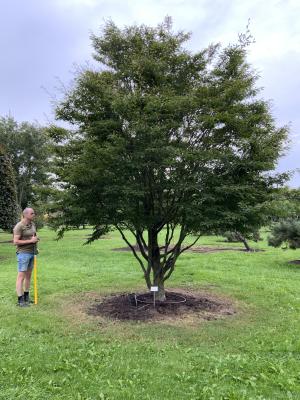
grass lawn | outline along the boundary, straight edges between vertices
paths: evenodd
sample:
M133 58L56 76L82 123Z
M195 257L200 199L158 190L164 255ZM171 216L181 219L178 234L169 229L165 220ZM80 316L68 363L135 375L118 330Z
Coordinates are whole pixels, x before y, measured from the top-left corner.
M14 247L8 243L0 243L0 399L75 400L145 400L222 400L300 399L300 265L287 264L289 260L300 258L298 251L269 248L264 241L257 245L267 251L250 254L232 251L208 254L185 253L179 260L174 274L168 282L169 287L203 289L232 299L238 311L235 315L214 321L199 321L192 324L148 323L103 321L74 312L78 303L82 303L83 293L90 292L106 293L141 290L145 285L138 265L130 253L110 250L125 245L116 233L110 234L110 239L100 240L89 246L82 246L83 240L90 230L69 231L62 241L56 242L54 233L46 229L40 231L40 254L38 258L39 292L39 304L26 309L17 309L14 289L16 273ZM217 237L203 237L198 244L224 246ZM8 240L10 236L0 232L0 241Z

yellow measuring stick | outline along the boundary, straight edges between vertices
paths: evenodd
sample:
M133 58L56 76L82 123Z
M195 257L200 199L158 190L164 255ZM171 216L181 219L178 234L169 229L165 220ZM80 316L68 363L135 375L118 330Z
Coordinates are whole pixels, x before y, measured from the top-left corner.
M38 296L37 279L37 257L38 256L34 255L34 304L36 305L38 302Z

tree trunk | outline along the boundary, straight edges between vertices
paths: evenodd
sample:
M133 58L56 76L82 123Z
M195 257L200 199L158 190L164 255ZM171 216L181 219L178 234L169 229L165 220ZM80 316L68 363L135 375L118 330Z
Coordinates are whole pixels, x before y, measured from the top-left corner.
M247 251L252 252L250 251L254 251L253 250L249 245L246 239L241 233L237 232L237 236L239 240L243 243Z
M157 301L165 301L166 299L164 285L164 280L163 271L160 258L160 250L158 242L158 232L154 229L148 229L148 255L149 259L148 262L153 274L153 284L158 287L158 291L155 295Z
M162 302L166 300L165 290L164 286L164 282L162 279L161 281L157 281L153 283L155 284L153 285L158 286L158 292L155 293L155 295L156 301L160 301Z

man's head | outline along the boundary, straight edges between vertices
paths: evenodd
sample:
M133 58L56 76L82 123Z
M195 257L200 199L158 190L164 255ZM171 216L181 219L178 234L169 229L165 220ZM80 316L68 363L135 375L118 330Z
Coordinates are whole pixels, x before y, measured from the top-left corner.
M33 209L31 208L25 208L23 211L23 217L28 220L31 221L35 218L35 213Z

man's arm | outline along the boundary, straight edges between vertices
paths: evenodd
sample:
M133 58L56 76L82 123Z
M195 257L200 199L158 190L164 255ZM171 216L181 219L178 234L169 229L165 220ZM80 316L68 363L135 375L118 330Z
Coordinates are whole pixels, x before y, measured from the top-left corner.
M13 243L16 245L22 245L29 244L33 244L38 242L38 240L37 236L34 236L30 239L26 240L22 240L20 239L21 235L19 234L14 234L13 239Z

